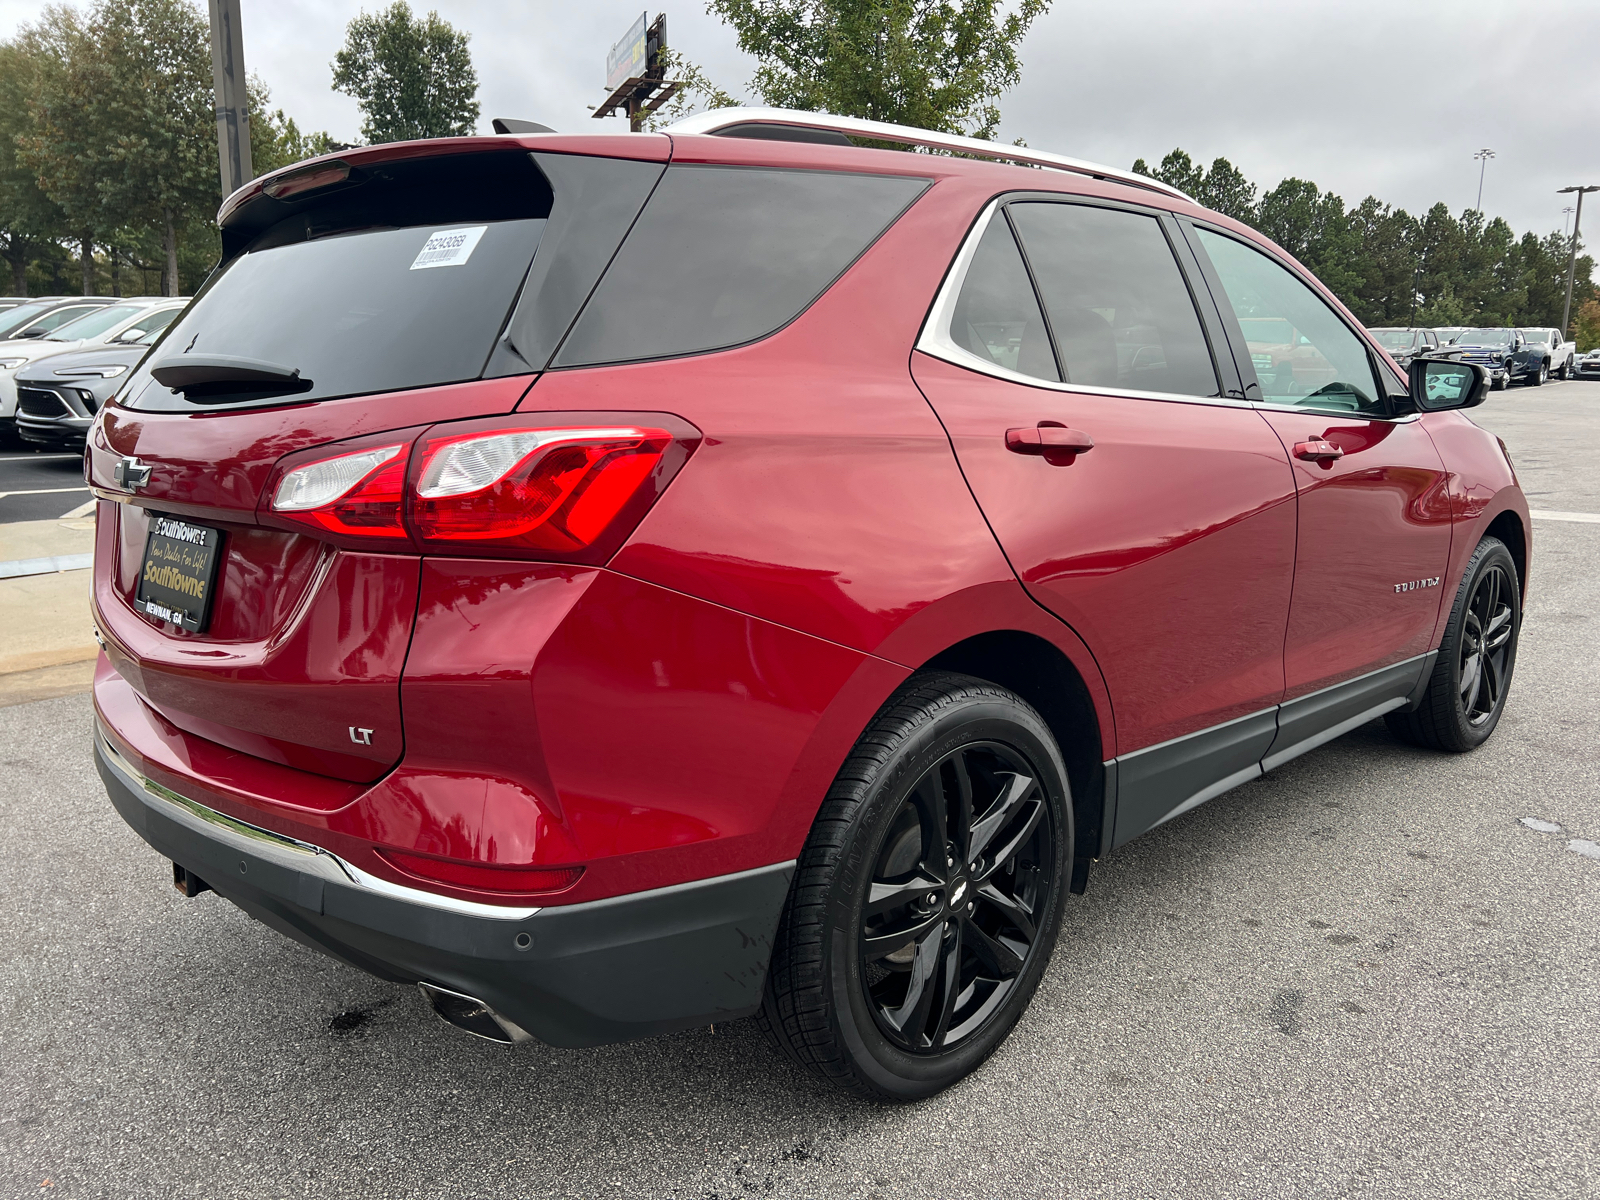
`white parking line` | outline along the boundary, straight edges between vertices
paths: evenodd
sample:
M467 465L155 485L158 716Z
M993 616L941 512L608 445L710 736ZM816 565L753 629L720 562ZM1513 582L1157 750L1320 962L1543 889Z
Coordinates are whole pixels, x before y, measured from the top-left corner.
M0 499L18 496L26 496L48 494L58 494L76 492L85 492L89 490L87 486L45 489L0 492Z
M18 455L0 456L0 462L13 461L45 461L63 459L82 459L82 454L29 454L27 455Z
M1585 523L1600 523L1600 514L1547 510L1530 510L1530 517L1537 519Z

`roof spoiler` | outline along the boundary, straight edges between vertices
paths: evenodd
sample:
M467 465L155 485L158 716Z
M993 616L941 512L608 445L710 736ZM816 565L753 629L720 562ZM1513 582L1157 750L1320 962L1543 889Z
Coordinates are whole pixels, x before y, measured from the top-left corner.
M522 135L557 132L553 128L536 122L511 118L494 118L491 123L494 134L511 134Z
M775 140L835 141L833 137L802 136L808 133L823 133L899 143L1065 171L1138 187L1192 203L1199 203L1185 193L1151 177L1050 152L884 122L813 112L767 108L720 108L693 115L662 130L669 134L703 134L760 138L763 125Z

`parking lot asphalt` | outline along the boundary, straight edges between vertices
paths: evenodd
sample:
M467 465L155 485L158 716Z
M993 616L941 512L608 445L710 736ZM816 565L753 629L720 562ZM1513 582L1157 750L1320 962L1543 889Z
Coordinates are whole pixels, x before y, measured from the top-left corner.
M1594 681L1600 632L1600 523L1536 521L1530 599L1510 705L1492 742L1471 756L1434 755L1398 743L1376 722L1157 829L1097 865L1086 896L1072 898L1052 965L1019 1028L977 1075L927 1103L892 1109L843 1098L786 1065L748 1021L595 1051L493 1047L437 1022L412 990L376 981L279 937L210 893L187 901L172 890L167 866L110 809L89 760L89 699L81 695L0 709L0 998L0 1195L128 1197L974 1197L1571 1197L1600 1195L1600 709ZM1496 393L1473 417L1505 438L1537 508L1597 512L1594 463L1600 451L1600 384Z
M62 453L28 450L13 444L0 450L0 523L56 519L91 499L83 478L83 457L81 453Z

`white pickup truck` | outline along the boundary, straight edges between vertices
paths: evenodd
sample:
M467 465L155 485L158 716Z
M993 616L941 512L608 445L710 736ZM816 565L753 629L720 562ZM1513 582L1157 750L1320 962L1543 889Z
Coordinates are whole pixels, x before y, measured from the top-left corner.
M1575 352L1575 343L1564 338L1560 331L1552 328L1532 328L1519 330L1526 343L1518 356L1525 364L1524 378L1531 383L1541 383L1550 378L1569 379L1573 376L1573 364Z

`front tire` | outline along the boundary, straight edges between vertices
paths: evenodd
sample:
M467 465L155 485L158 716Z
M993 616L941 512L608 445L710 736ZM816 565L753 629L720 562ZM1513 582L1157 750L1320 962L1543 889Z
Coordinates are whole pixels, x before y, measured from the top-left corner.
M1387 714L1388 728L1401 738L1427 748L1456 753L1474 750L1492 735L1503 712L1514 669L1520 629L1520 590L1515 562L1502 542L1491 536L1480 541L1464 573L1435 665L1418 710Z
M1034 710L1008 689L967 676L942 672L914 677L890 699L857 744L828 793L801 856L776 939L759 1023L789 1057L829 1081L868 1099L904 1102L932 1096L978 1068L1007 1036L1029 1003L1054 946L1073 857L1071 801L1064 765L1050 730Z
M1530 381L1533 386L1541 386L1549 380L1550 376L1550 371L1548 361L1542 361L1539 368Z

